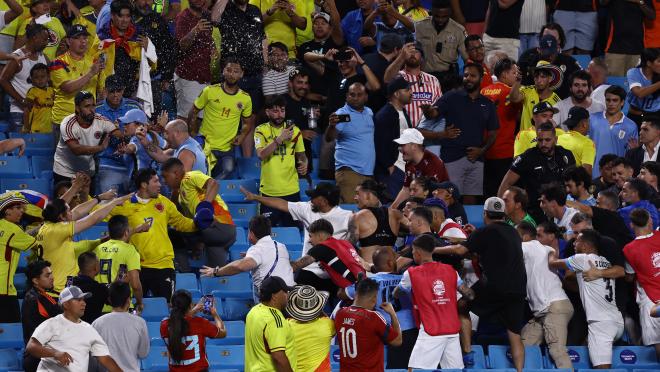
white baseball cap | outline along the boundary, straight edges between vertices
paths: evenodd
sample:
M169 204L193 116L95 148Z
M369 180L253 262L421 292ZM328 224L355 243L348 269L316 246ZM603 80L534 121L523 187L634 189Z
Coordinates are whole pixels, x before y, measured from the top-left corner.
M89 292L83 292L79 287L75 286L66 287L60 294L59 297L59 303L62 304L70 300L75 299L87 299L93 295Z
M484 206L484 211L491 212L501 213L505 213L504 203L503 199L502 199L498 197L490 197L485 201Z
M417 129L409 128L405 129L399 138L393 141L402 145L411 143L418 144L422 145L424 141L423 135Z

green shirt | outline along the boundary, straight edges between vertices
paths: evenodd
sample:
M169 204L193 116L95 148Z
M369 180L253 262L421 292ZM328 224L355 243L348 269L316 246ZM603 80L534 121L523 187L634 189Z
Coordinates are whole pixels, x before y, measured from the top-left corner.
M527 222L531 224L532 226L536 227L537 225L536 221L528 214L526 214L522 220L521 222ZM514 227L515 227L516 224L510 219L507 216L506 222L510 225Z

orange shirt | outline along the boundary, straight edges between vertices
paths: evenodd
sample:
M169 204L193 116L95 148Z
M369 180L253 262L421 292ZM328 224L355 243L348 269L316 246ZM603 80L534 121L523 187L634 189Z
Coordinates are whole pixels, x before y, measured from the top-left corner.
M486 153L486 159L505 159L513 157L515 131L516 129L516 122L521 109L521 105L510 102L509 97L511 87L501 82L497 82L482 89L481 94L493 101L497 109L497 114L500 125L495 142Z
M660 6L656 5L655 9L656 15L655 19L651 20L645 19L644 24L644 44L645 48L660 48Z

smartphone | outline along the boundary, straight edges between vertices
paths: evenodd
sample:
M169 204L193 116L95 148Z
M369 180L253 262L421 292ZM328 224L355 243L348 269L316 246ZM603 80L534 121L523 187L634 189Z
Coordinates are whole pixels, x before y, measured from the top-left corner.
M286 120L285 127L286 125L286 129L290 129L294 127L295 124L294 121L289 119L290 120Z
M101 53L99 57L99 60L102 65L105 65L107 58L106 54L105 53Z
M67 276L67 278L66 282L65 287L69 287L73 285L72 280L73 282L73 276Z
M350 50L346 50L344 51L340 51L335 54L334 59L337 61L346 61L352 59L353 55L353 54Z
M349 114L339 114L337 115L338 119L338 123L346 122L350 122L351 121L350 116Z
M116 281L122 282L126 280L127 274L127 265L125 264L120 264L119 269L117 275Z
M204 295L203 298L203 309L205 313L211 313L211 310L214 306L214 299L213 295Z

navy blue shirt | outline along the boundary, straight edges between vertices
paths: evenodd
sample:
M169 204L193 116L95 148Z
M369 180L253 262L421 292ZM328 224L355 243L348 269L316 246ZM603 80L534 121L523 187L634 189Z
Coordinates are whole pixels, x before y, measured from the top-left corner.
M499 123L494 104L487 98L481 94L475 99L470 98L464 89L449 92L441 97L434 106L438 109L440 116L446 119L447 126L452 125L461 130L461 134L456 139L443 139L441 142L442 147L441 158L444 162L452 162L466 156L466 151L467 147L481 147L484 142L484 136L485 132L499 129Z

